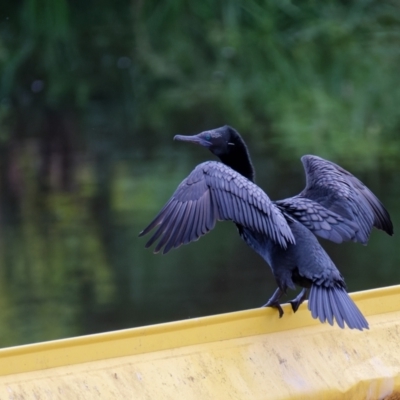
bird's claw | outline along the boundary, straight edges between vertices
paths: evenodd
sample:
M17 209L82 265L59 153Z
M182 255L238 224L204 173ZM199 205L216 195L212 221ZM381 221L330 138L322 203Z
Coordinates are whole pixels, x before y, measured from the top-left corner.
M299 294L297 297L292 300L289 301L290 305L291 304L293 311L294 312L296 312L301 304L306 300L308 291L307 289L303 289Z
M277 309L279 313L279 318L283 318L282 317L284 313L284 312L281 306L278 302L273 302L269 301L262 307L272 307Z
M292 305L291 306L294 313L295 313L298 309L301 304L301 302L300 302L295 299L288 302Z

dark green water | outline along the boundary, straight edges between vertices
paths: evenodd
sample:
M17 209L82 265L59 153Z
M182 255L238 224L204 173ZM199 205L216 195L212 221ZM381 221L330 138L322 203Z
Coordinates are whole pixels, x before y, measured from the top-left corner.
M172 142L174 134L190 134L228 124L238 129L249 144L257 172L257 182L274 200L291 196L302 190L304 179L300 156L309 153L328 158L357 174L389 208L397 232L400 218L400 106L400 4L374 1L280 2L251 0L203 1L123 1L69 2L65 0L22 0L1 3L0 20L0 347L28 343L258 307L265 303L276 287L267 265L241 241L233 224L220 222L215 230L198 241L161 257L144 248L146 238L137 237L195 165L212 157L206 150ZM400 283L398 239L375 231L368 246L324 244L344 276L351 291Z

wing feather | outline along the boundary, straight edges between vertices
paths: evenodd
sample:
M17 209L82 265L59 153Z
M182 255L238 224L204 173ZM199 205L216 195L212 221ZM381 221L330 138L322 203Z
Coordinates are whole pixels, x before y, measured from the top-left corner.
M172 249L196 240L213 229L217 220L229 220L260 233L268 236L283 247L286 247L288 243L296 243L284 216L280 210L258 186L229 167L219 162L211 161L200 164L195 168L187 178L180 184L171 198L154 219L140 234L141 237L157 227L157 230L146 244L147 248L159 239L154 252L158 252L163 248L163 255Z
M333 162L328 161L316 156L309 155L301 157L305 169L307 182L305 190L300 194L303 196L318 202L326 208L332 210L336 213L354 222L358 225L359 229L356 236L356 240L364 243L368 241L370 233L373 227L383 230L391 236L393 233L393 225L388 212L384 206L376 196L362 182L349 172Z
M150 240L146 243L145 248L149 247L164 233L167 226L172 215L174 214L175 210L175 206L174 204L170 204L170 209L167 209L166 212L162 213L161 216L163 223L157 230ZM154 224L154 220L152 224L154 227L158 225Z
M291 198L275 202L283 211L300 222L317 235L337 243L344 241L354 241L366 244L368 240L373 227L383 230L389 234L393 235L393 225L388 212L384 206L374 194L359 180L353 175L338 165L319 157L311 155L306 155L301 158L306 174L306 187L300 194Z
M204 201L199 201L197 202L198 212L198 218L196 232L196 237L198 238L202 236L203 234L202 225L203 227L204 213Z
M189 200L186 204L186 209L185 214L183 218L183 221L182 228L179 235L177 237L177 241L181 243L182 244L185 237L187 231L191 229L191 225L189 222L190 217L192 214L193 207L192 206L192 200Z
M286 213L303 224L306 227L317 235L325 239L327 239L336 243L341 243L344 241L355 241L357 233L360 228L356 223L337 214L327 209L315 201L298 195L287 199L276 201L276 204Z
M170 215L164 226L164 229L160 240L156 246L154 252L158 253L166 243L168 240L172 232L173 228L173 222L181 207L181 204L177 203L179 204L176 204L173 211Z
M190 229L190 223L188 223L188 219L191 212L192 206L191 208L192 201L190 200L186 203L186 207L185 212L182 218L183 223L181 225L179 232L176 236L175 240L172 246L174 248L175 248L180 245L183 244L184 238L185 233L188 228Z
M163 250L163 253L167 252L176 244L174 243L179 243L179 236L181 232L185 228L185 224L183 223L181 224L175 224L172 228L170 236L169 234L169 239L165 246ZM185 217L188 206L188 204L187 203L183 203L178 213L177 212L176 220L180 220L185 221Z
M198 206L198 202L197 200L193 202L192 207L194 208L194 212L193 225L192 227L190 236L187 243L189 243L198 239L197 230L200 219L200 209Z

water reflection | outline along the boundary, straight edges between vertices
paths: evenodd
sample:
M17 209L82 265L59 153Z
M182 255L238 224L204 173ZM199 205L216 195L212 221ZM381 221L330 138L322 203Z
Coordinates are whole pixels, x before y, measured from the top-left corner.
M67 156L58 150L49 151L44 166L39 147L28 141L14 148L1 169L0 211L1 215L0 248L0 305L0 346L7 346L98 332L257 307L265 303L276 286L267 265L241 241L232 223L219 223L214 231L197 242L173 251L166 256L156 255L143 248L146 240L137 236L173 192L178 184L198 162L212 156L200 150L182 154L182 148L169 147L155 159L145 159L137 155L133 146L120 150L100 146L90 154L74 151ZM350 291L400 283L399 255L395 251L396 239L375 230L367 248L356 244L335 245L323 243L345 277ZM303 187L303 171L299 159L288 165L270 156L259 154L254 159L258 183L273 199L286 197L298 192ZM381 176L371 172L358 174L387 205L396 228L399 220L398 200L400 184L398 174L389 171Z

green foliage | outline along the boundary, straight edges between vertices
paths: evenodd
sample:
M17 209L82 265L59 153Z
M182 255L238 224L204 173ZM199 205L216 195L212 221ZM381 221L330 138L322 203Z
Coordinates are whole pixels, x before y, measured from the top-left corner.
M231 1L217 4L204 2L196 6L184 2L164 3L156 7L150 2L146 2L146 9L141 11L138 39L138 59L143 75L153 88L158 87L153 96L141 107L138 128L147 125L155 132L170 124L170 114L188 116L186 130L197 131L192 119L207 127L229 122L248 135L255 135L257 142L267 148L273 144L284 155L302 154L312 152L335 159L346 158L374 165L383 161L390 162L398 158L400 147L397 139L400 119L399 103L400 97L398 67L400 61L397 49L399 45L400 19L396 3L361 1L347 3L331 2L318 3L311 1L298 3L284 2Z
M185 131L195 132L206 127L229 123L249 136L253 135L264 149L272 147L284 156L312 152L335 159L350 159L372 166L383 162L394 163L399 156L400 149L398 140L400 87L398 70L399 60L400 15L398 3L360 0L346 3L335 1L322 2L256 1L201 2L177 0L170 2L144 1L111 3L105 0L96 3L96 7L88 7L63 1L26 0L20 5L7 5L11 17L1 24L0 69L2 73L0 125L11 130L23 105L25 115L32 119L41 118L29 112L29 108L46 107L81 110L81 126L84 137L92 128L101 103L108 119L118 118L118 124L112 128L116 140L126 135L126 130L134 130L138 136L138 145L145 148L157 139L163 141L173 133ZM43 93L32 93L32 83L40 79L44 85ZM13 121L6 125L7 116Z

